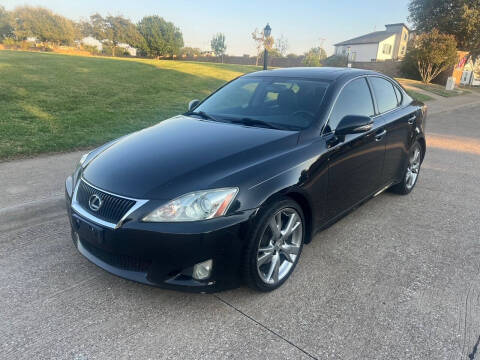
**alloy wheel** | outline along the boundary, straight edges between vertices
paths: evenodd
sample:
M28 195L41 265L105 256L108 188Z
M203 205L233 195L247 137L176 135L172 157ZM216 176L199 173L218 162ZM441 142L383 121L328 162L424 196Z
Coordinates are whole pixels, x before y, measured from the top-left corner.
M278 211L269 219L259 242L257 253L257 270L260 277L264 283L271 285L275 285L281 281L289 274L298 258L301 248L303 236L303 228L302 219L296 210L292 208L285 208Z
M408 190L412 189L415 184L417 180L421 162L421 152L419 146L416 146L414 150L409 159L409 162L407 168L405 182L406 186Z

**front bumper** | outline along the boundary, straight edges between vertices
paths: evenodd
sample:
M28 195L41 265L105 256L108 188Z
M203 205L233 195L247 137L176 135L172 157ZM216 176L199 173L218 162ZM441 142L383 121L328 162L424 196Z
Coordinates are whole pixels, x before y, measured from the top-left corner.
M72 230L73 241L78 250L89 260L105 270L118 276L146 284L167 288L199 292L211 292L238 287L241 283L241 266L244 247L244 236L248 231L249 224L256 211L252 210L237 213L230 216L193 223L144 223L134 218L116 229L109 228L86 218L71 208L71 196L67 179L66 194L67 210ZM192 277L193 265L211 259L213 262L212 272L208 279L200 281Z

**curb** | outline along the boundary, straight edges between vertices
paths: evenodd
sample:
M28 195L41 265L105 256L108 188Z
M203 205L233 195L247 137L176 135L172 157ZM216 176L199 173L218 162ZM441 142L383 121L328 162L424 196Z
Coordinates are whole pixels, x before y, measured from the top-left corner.
M17 205L7 208L0 209L0 233L7 232L40 224L48 221L55 220L61 217L66 217L66 207L65 200L63 195L59 195L54 197L42 200Z

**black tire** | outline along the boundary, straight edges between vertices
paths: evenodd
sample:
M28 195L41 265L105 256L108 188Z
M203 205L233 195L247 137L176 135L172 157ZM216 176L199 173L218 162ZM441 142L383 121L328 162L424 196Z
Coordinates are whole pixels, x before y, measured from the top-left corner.
M418 180L418 177L420 173L420 169L423 159L423 149L420 143L417 140L412 146L409 152L408 162L402 175L402 181L399 183L391 187L391 191L398 194L405 195L409 194L414 188ZM409 180L409 171L412 175L412 168L416 167L415 173L416 175L412 184ZM418 165L412 164L412 159L414 159L416 150L419 155L418 161Z
M274 202L266 205L259 215L258 220L254 223L250 233L244 257L243 274L246 284L254 290L267 292L279 288L290 276L299 260L305 239L305 220L303 212L300 206L296 202L289 198L282 198ZM271 219L276 219L275 215L286 220L289 219L286 214L296 212L301 222L301 229L295 229L290 236L290 242L293 242L294 235L296 240L295 251L298 251L293 262L290 255L282 253L282 250L277 248L278 262L285 268L290 268L280 280L277 272L277 282L271 284L265 282L260 275L261 269L257 268L259 249L261 245L267 238L271 228ZM283 240L284 246L289 246L287 236ZM282 261L287 261L287 256L290 260L284 266ZM282 220L280 220L280 234L282 231ZM293 221L298 222L295 216ZM287 222L285 229L289 226ZM299 234L301 230L301 241ZM271 266L266 263L265 266ZM275 236L272 231L272 236Z

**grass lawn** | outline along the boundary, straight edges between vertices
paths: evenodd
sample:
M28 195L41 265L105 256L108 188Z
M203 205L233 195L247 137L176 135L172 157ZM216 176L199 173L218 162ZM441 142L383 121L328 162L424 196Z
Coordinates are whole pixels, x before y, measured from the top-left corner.
M6 51L0 51L0 160L49 152L64 151L95 146L125 134L148 126L185 111L189 100L204 97L225 82L247 72L256 71L256 67L250 66L139 59L119 59L75 56L44 53Z
M436 100L430 96L427 95L416 91L410 90L406 90L407 93L414 99L422 102Z
M405 86L412 86L429 92L443 97L451 97L470 93L471 92L463 87L457 87L452 91L447 91L444 86L439 85L431 83L427 85L417 80L408 79L402 78L396 78L400 83Z
M420 89L422 89L443 97L451 97L461 95L466 92L462 91L456 91L458 90L449 91L445 90L445 88L439 85L435 84L428 84L428 85L420 83L416 83L411 85L414 86Z

